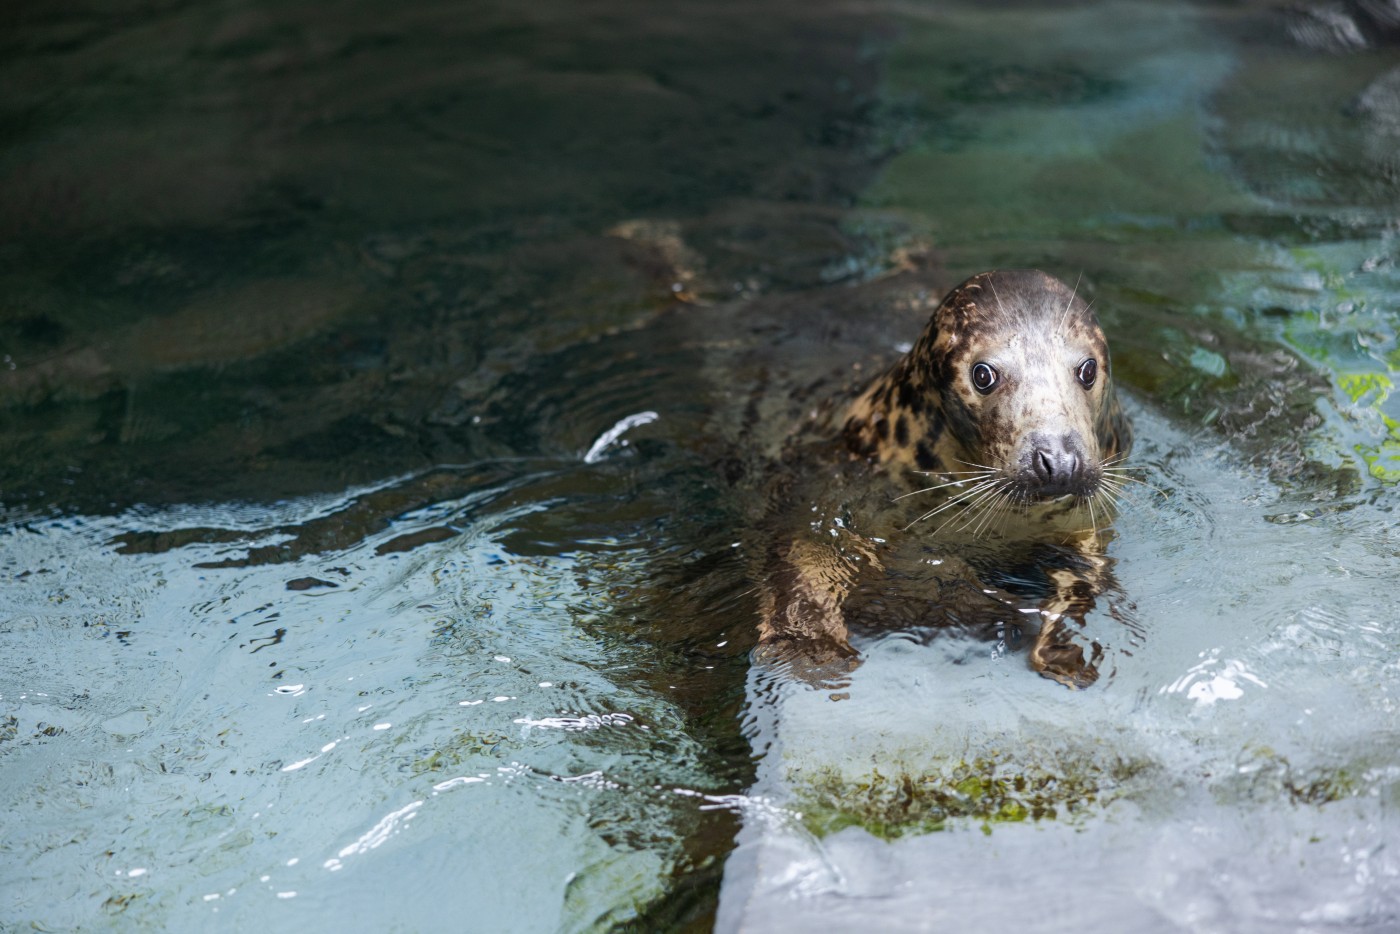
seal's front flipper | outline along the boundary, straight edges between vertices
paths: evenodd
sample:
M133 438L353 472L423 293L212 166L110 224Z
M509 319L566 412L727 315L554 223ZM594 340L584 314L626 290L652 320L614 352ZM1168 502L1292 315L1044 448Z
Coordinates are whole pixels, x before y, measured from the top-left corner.
M1033 670L1074 690L1086 688L1098 679L1098 665L1103 657L1103 650L1098 642L1091 643L1091 657L1086 661L1083 647L1071 641L1071 635L1061 619L1046 620L1030 653L1030 663Z
M859 654L849 643L844 604L862 567L879 566L869 543L851 534L841 543L814 537L793 539L773 549L760 584L759 646L754 651L754 661L784 670L818 687L835 686L859 665Z
M860 664L860 654L846 642L818 642L806 640L775 637L760 642L753 652L753 661L773 671L789 675L817 689L829 691L849 686L849 676Z
M1091 642L1088 660L1083 648L1074 641L1074 632L1066 624L1066 620L1072 620L1082 627L1086 616L1094 606L1096 596L1112 582L1108 559L1101 554L1082 553L1085 566L1078 569L1061 569L1050 572L1050 578L1056 590L1041 607L1043 622L1029 656L1032 669L1072 689L1082 689L1094 683L1098 677L1098 666L1105 654L1098 641Z

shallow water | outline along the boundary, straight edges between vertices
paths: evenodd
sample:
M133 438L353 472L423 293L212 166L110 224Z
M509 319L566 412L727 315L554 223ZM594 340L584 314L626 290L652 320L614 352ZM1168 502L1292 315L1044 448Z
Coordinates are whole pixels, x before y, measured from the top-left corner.
M1386 930L1400 924L1396 477L1400 192L1400 34L1380 5L1177 4L625 5L368 5L132 4L57 13L25 3L4 14L0 373L0 634L0 926L57 930L354 927L391 930L870 929ZM1097 685L1073 693L1027 670L1024 639L903 623L861 631L862 664L838 693L751 666L750 487L794 417L885 362L918 331L928 296L994 265L1037 265L1081 285L1106 325L1137 428L1138 487L1113 525L1113 577L1084 628L1106 651Z
M232 517L224 511L192 510L48 523L11 532L6 558L32 574L13 589L8 631L24 673L5 694L13 712L9 740L25 750L7 761L11 813L22 820L8 838L28 850L23 870L11 863L9 917L37 917L56 929L99 924L103 911L172 927L320 924L338 912L372 928L429 928L466 912L484 929L583 927L656 898L684 851L685 815L667 804L673 787L704 787L717 780L705 752L666 696L632 687L642 656L591 630L589 620L613 611L628 580L644 573L645 550L621 540L566 554L523 557L501 543L540 506L531 502L491 510L491 501L536 479L528 475L397 516L391 528L331 555L234 571L213 568L250 542L284 537L258 521L305 527L375 494L268 510L239 524L238 544L190 545L171 552L113 557L112 535L134 525L156 534ZM404 552L395 543L447 522L452 538Z

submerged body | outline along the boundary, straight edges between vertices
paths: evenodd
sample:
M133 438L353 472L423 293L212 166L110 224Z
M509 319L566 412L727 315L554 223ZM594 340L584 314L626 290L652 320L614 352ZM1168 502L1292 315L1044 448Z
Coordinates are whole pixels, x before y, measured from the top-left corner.
M943 300L908 353L851 400L833 408L785 456L789 480L783 499L800 511L777 518L762 572L759 658L782 660L820 680L854 660L847 627L858 590L879 593L878 585L859 586L864 580L888 578L885 565L894 548L963 543L972 549L938 550L938 574L922 583L941 594L953 582L1012 616L1023 600L1000 592L972 562L976 546L992 538L1058 551L1045 569L1040 628L1031 652L1031 667L1070 686L1081 687L1097 678L1096 650L1087 661L1063 621L1082 617L1108 578L1099 527L1107 517L1119 479L1114 472L1131 444L1131 433L1114 393L1106 341L1091 308L1067 285L1037 270L985 272L962 283ZM809 502L830 501L835 492L851 518L794 528ZM809 477L841 491L811 489ZM938 606L959 617L956 600ZM833 460L834 471L812 460Z

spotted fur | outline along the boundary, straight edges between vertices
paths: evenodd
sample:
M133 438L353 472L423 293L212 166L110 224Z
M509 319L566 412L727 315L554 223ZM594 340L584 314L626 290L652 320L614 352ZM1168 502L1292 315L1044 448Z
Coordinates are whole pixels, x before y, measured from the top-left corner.
M978 274L957 287L941 303L912 349L849 405L841 430L851 454L894 468L931 472L968 470L970 466L995 467L1034 498L1033 458L1037 442L1051 439L1083 460L1083 496L1097 486L1102 465L1127 454L1132 434L1115 395L1106 340L1094 313L1074 289L1037 270L1002 270ZM994 366L1001 379L993 391L983 394L973 385L972 368L981 362ZM1088 389L1076 380L1076 370L1088 359L1096 362L1097 378Z

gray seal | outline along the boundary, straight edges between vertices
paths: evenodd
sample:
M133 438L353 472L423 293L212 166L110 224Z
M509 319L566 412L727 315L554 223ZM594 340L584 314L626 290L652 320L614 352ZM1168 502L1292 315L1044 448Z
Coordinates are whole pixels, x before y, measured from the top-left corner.
M831 529L793 528L796 515L769 527L773 534L758 571L760 604L759 660L781 661L819 681L834 669L849 669L857 656L847 637L847 604L853 591L882 572L891 543L913 535L950 540L991 533L1028 542L1045 541L1070 552L1072 558L1049 570L1050 592L1039 604L1042 623L1029 655L1032 668L1071 687L1083 687L1097 678L1098 645L1087 662L1064 622L1082 618L1109 574L1100 529L1110 516L1133 435L1115 392L1107 342L1095 314L1075 289L1039 270L993 270L968 278L944 298L911 348L888 370L808 427L786 459L789 471L811 472L834 451L844 482L876 486L885 503ZM977 577L967 564L944 561L944 580ZM808 503L810 482L788 492L805 521ZM979 591L1010 606L1024 606L1024 600L982 586Z

